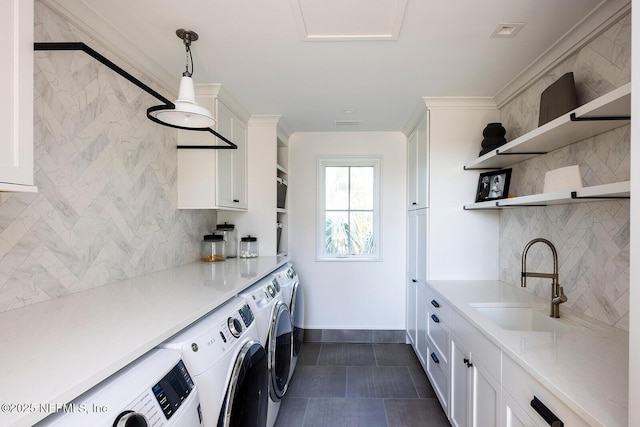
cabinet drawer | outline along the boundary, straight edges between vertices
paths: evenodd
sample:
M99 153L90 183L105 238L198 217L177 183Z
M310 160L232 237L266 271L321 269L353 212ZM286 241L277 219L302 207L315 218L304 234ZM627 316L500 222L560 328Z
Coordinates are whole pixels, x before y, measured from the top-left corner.
M444 358L444 362L448 364L449 354L449 334L447 326L440 319L438 315L430 310L427 310L427 337L432 341L432 346L436 348L440 354Z
M448 414L449 398L449 394L448 379L449 375L448 366L445 365L437 351L432 347L432 343L427 339L427 350L428 354L426 364L426 371L432 386L446 414Z
M537 425L542 426L550 425L531 405L532 399L536 398L554 415L563 422L565 426L587 426L589 425L572 410L529 374L514 361L509 357L505 356L503 362L503 390L509 394L515 402Z
M448 324L449 318L450 308L443 298L439 296L427 285L426 290L426 299L427 309L430 314L435 314L440 320L443 324Z
M454 335L470 349L470 355L472 360L476 360L481 362L488 372L496 380L500 383L501 365L501 350L477 329L453 309L450 313L450 318L449 327L450 333Z

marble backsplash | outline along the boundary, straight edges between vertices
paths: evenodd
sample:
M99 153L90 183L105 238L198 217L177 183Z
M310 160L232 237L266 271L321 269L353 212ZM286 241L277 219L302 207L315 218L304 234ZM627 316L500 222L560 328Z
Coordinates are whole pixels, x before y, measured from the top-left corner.
M500 214L500 279L515 286L520 286L520 268L522 251L526 243L533 238L543 237L552 241L558 250L560 283L569 299L565 306L624 330L628 330L629 300L629 285L630 207L628 199L607 201L502 210ZM507 131L507 140L511 140L537 127L541 92L559 77L569 71L573 71L580 106L631 81L631 18L629 14L569 58L501 109L501 120ZM510 192L519 195L542 193L545 172L564 166L579 164L584 187L589 186L630 180L630 125L617 129L514 165L512 175ZM553 271L550 251L543 245L535 245L529 252L527 267L529 271ZM548 299L550 294L550 281L541 279L529 279L527 289Z
M34 52L34 161L35 183L40 191L36 194L0 193L0 312L9 310L96 286L198 260L200 239L216 224L216 211L176 210L177 193L176 178L177 160L175 131L150 122L145 116L146 108L158 101L82 52ZM116 58L97 43L39 1L35 1L35 41L82 41L116 62ZM135 76L153 87L147 76Z

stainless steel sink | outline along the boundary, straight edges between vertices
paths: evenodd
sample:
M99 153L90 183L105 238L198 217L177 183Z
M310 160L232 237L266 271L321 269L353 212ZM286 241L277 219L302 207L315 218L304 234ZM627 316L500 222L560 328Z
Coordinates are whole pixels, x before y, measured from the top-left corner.
M558 332L576 331L585 329L586 325L577 319L569 318L566 316L559 318L554 318L549 316L548 307L540 305L528 305L508 303L479 303L471 305L477 312L503 329L519 331Z

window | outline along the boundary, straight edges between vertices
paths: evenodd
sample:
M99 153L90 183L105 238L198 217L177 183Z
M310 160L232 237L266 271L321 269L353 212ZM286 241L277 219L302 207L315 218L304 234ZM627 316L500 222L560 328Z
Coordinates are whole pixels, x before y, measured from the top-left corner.
M380 260L379 206L380 202L380 157L350 157L342 156L340 157L318 157L318 204L319 208L318 219L318 259L328 260L341 259Z

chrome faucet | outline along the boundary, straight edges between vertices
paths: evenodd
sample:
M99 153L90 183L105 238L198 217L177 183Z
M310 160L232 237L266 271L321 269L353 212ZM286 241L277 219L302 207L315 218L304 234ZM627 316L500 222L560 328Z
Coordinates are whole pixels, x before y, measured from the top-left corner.
M527 243L523 251L522 260L521 287L526 287L526 277L548 278L552 279L550 317L559 318L559 305L567 301L567 298L564 293L563 287L559 286L558 279L558 260L556 248L550 241L542 238L536 238ZM529 248L534 244L539 242L544 243L551 249L553 260L553 273L548 273L526 272L526 259Z

